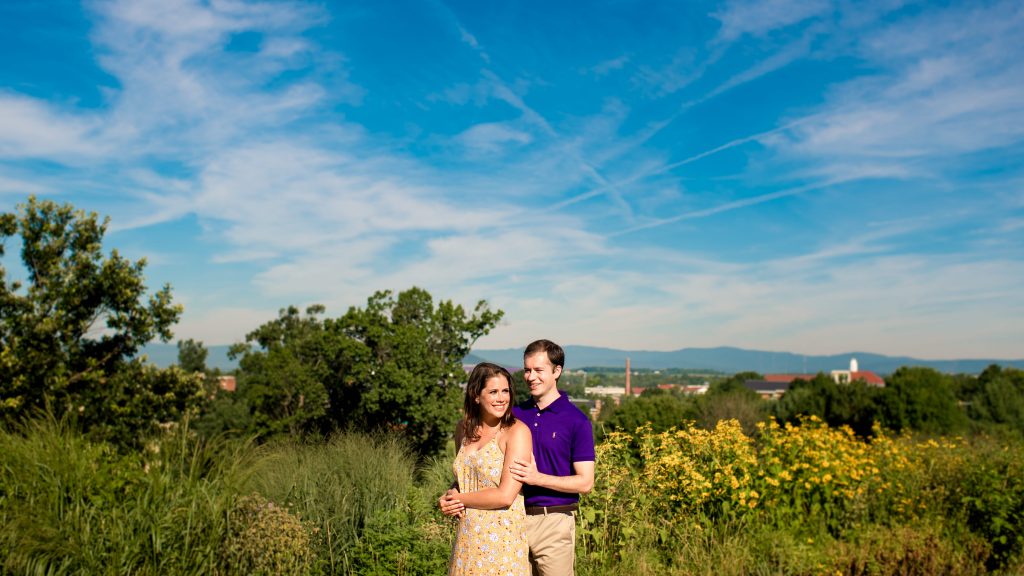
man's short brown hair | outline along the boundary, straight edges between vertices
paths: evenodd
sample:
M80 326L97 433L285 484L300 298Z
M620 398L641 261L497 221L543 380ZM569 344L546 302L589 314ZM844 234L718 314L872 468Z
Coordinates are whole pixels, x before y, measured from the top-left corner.
M524 351L524 359L537 353L541 352L545 352L552 365L564 368L564 364L565 354L563 348L557 344L549 340L544 339L540 339L529 344Z

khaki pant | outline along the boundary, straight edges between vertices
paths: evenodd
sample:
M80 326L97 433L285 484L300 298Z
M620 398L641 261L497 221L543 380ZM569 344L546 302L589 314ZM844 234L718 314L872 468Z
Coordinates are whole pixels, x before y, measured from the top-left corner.
M549 514L527 515L526 520L526 532L529 545L529 555L533 576L572 576L574 572L575 540L575 519L573 513L549 513Z

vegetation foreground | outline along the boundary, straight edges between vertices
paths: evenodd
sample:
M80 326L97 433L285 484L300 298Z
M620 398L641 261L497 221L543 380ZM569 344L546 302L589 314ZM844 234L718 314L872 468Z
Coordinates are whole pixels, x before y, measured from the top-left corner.
M1024 569L1024 445L1018 440L915 439L877 434L870 442L812 419L795 426L764 425L748 437L735 421L722 421L712 431L689 426L662 432L609 433L598 448L598 485L585 499L577 537L579 574L936 574L1021 573ZM436 499L451 479L448 458L418 464L414 453L395 437L342 434L316 444L255 444L228 440L204 441L186 431L171 432L139 454L126 455L51 420L38 420L22 429L0 433L0 573L20 574L442 574L446 568L453 526L436 511Z

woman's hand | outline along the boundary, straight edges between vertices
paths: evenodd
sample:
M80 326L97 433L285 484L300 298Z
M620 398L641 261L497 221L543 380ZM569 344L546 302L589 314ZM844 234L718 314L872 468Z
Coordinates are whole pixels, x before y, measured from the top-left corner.
M439 507L444 515L461 518L464 514L465 506L457 497L459 494L458 490L451 488L439 500Z

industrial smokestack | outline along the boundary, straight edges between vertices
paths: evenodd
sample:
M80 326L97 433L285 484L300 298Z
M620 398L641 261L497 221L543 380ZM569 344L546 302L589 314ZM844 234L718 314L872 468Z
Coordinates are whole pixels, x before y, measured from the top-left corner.
M631 375L630 360L627 356L626 361L625 386L625 395L627 398L631 398Z

